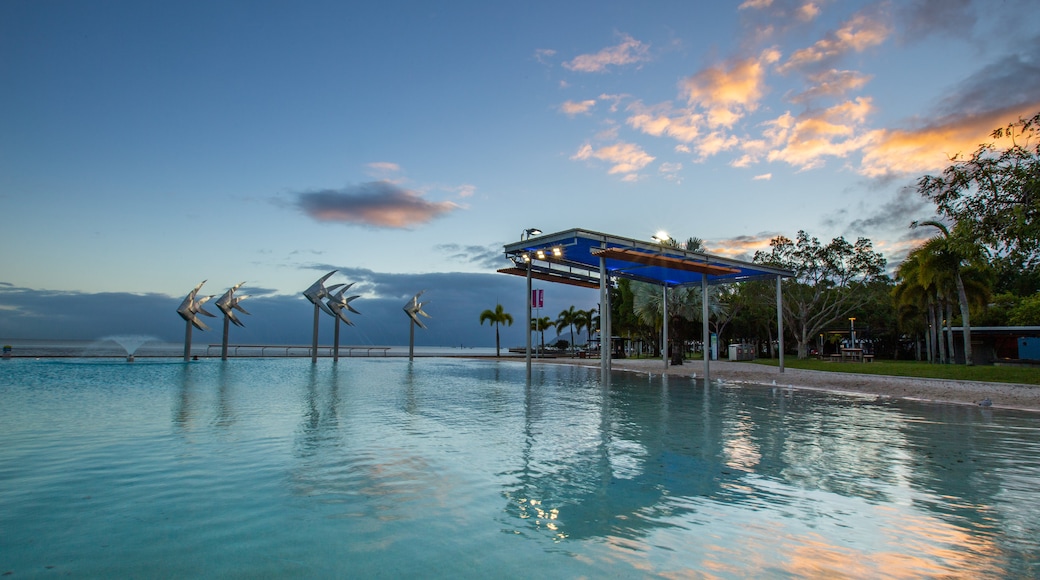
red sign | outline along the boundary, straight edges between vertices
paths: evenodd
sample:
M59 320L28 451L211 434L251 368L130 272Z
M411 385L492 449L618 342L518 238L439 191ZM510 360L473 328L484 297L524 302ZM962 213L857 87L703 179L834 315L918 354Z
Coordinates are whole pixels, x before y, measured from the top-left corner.
M544 305L544 289L533 289L531 299L532 307L537 308L542 308Z

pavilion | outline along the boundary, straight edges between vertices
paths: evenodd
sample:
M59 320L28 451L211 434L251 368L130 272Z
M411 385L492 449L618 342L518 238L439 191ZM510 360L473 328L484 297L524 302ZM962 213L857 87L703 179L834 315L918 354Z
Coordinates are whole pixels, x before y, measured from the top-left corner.
M655 243L579 229L574 229L543 235L537 228L522 232L521 241L505 245L504 253L513 263L513 267L497 270L502 273L524 276L527 280L527 319L526 328L530 329L532 279L599 289L601 309L600 333L602 337L611 337L610 281L620 277L663 286L663 345L667 345L667 293L670 288L698 285L702 288L703 334L705 338L704 375L706 379L710 377L710 358L707 346L709 331L709 286L757 280L776 280L777 326L779 341L779 372L784 372L784 355L781 278L795 276L793 271L714 255L674 248L659 242ZM611 365L610 348L600 347L600 366L605 377ZM526 356L528 376L531 372L531 334L527 331ZM663 348L664 366L668 366L667 348Z

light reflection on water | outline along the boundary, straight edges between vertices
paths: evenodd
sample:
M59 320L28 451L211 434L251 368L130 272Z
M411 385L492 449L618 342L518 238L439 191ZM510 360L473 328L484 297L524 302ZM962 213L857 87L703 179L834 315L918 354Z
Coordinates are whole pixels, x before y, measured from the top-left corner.
M525 384L523 364L443 359L318 361L274 360L104 362L71 360L8 360L0 364L0 567L15 574L65 573L86 576L304 577L358 575L483 577L530 576L536 570L555 576L665 576L1040 577L1040 428L1037 415L972 407L896 402L766 387L747 387L617 373L605 389L596 370L559 365L535 366L533 380Z

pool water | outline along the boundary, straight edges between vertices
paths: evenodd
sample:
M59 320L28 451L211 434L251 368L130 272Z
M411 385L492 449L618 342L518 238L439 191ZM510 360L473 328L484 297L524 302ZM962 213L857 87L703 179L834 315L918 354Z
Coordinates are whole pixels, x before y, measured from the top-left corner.
M1040 417L1034 414L963 406L926 404L616 372L604 386L597 369L538 364L529 383L523 363L429 358L412 362L394 358L360 360L257 359L220 361L14 360L0 362L0 572L15 577L66 575L78 577L623 577L1040 577Z

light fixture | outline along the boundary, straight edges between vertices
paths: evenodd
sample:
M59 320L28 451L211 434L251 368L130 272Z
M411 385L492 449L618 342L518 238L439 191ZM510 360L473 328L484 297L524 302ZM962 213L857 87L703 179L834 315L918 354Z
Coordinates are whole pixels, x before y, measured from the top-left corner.
M545 254L543 250L540 249L536 251L536 257L540 260L544 260L545 258Z
M557 258L562 257L562 248L558 247L553 247L552 250L553 256Z
M522 260L525 262L530 262L530 255L526 253L525 253L521 255Z
M668 241L670 237L665 231L660 231L652 236L652 239L659 243L664 243Z
M536 228L530 228L523 231L521 236L521 240L530 239L531 236L536 236L542 234L542 231Z

